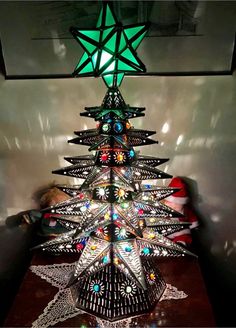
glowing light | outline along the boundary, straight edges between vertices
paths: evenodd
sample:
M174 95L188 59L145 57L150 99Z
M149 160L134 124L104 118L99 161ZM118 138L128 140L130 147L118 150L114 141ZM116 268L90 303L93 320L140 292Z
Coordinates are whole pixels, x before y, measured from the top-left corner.
M132 247L130 246L126 246L125 249L126 252L130 253L132 251Z
M150 233L148 236L148 238L153 239L155 238L155 234L154 233Z
M129 153L129 155L131 158L135 156L135 154L134 150L130 150Z
M104 264L108 263L108 257L106 256L104 256L103 260L102 260Z
M120 123L118 122L114 124L114 128L115 132L119 133L122 132L123 128L123 125Z
M94 284L93 289L95 292L99 292L100 290L100 285L98 284Z
M168 133L168 132L170 128L168 121L167 123L166 121L162 127L161 132L165 134Z
M126 229L122 227L119 232L119 234L123 237L127 236L126 235Z
M84 248L84 244L83 243L80 243L76 244L76 249L79 251L83 249Z
M129 129L131 128L131 125L128 121L126 124L126 128Z
M183 140L183 135L179 135L177 139L176 144L177 145L181 144Z
M99 194L100 196L104 196L105 194L105 189L103 188L99 188Z
M131 293L132 291L132 287L130 286L126 286L125 290L127 294L128 293Z
M144 247L142 251L144 254L145 255L149 255L150 253L150 249L148 247Z
M118 216L115 212L112 216L112 217L114 220L118 219Z
M80 208L81 212L85 212L87 210L86 206L83 206Z
M119 197L123 197L125 195L125 191L123 189L119 189L118 193Z
M110 124L103 124L102 129L104 132L108 132L111 128Z
M115 263L113 264L119 264L119 259L118 258L114 258L113 262Z
M129 206L129 204L125 202L121 204L121 206L123 209L127 209Z
M155 280L155 274L153 273L152 272L149 276L150 280Z

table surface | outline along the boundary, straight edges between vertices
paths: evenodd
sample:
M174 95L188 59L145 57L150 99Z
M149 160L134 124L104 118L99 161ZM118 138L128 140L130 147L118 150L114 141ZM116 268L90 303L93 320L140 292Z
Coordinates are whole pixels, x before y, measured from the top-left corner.
M170 284L185 292L188 296L187 298L178 300L165 300L157 304L152 312L132 319L130 327L156 327L160 326L167 327L214 327L215 323L212 309L207 296L206 290L197 259L186 257L182 258L173 258L157 259L156 264L160 270L166 283ZM48 283L28 270L23 281L12 307L5 322L4 327L29 327L37 318L59 290ZM71 263L77 260L74 256L53 256L43 253L36 253L32 260L32 265L45 265L57 263ZM87 314L83 314L59 323L54 327L96 327L96 318Z

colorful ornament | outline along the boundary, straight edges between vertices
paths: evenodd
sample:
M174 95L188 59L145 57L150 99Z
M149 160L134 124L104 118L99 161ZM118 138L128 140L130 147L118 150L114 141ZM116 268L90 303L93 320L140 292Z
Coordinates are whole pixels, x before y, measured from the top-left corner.
M130 129L131 127L131 126L130 122L126 122L126 129Z
M126 158L125 154L122 152L115 152L114 157L116 163L119 164L123 164L125 162Z
M90 289L92 292L93 293L98 295L102 295L104 291L104 286L100 281L96 280L94 282L93 280L90 284Z
M129 157L132 158L136 155L135 154L134 150L130 150L129 153Z
M103 163L108 163L109 162L111 157L109 153L107 152L102 152L100 155L100 161Z
M121 133L123 130L123 126L120 122L116 122L113 127L114 131L117 133Z
M77 251L81 251L84 247L84 244L83 243L79 243L75 245Z
M101 188L97 188L96 191L96 195L97 195L99 199L103 200L107 200L109 195L109 189L105 187L99 187Z
M102 131L107 133L108 132L111 130L111 125L107 123L106 123L102 125Z

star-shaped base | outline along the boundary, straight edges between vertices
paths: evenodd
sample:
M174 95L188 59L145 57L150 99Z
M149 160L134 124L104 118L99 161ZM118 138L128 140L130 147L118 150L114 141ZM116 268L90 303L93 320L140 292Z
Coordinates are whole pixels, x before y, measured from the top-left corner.
M48 303L42 314L32 323L32 328L46 328L54 325L59 322L61 322L73 317L84 314L86 312L77 308L70 288L66 288L68 276L71 274L75 267L75 263L70 264L58 264L43 266L31 266L31 270L37 275L46 280L47 282L56 287L60 289L52 301ZM182 299L188 296L182 291L178 291L176 287L167 284L164 293L159 301L174 299ZM122 327L128 328L134 317L114 322L110 322L99 318L96 318L99 327L119 328Z

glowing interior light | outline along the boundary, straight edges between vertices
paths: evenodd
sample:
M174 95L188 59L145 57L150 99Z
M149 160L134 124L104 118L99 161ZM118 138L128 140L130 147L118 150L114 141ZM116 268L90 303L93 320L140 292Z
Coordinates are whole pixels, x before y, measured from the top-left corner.
M128 294L132 292L132 287L131 286L127 286L125 290L127 292L125 293L129 293Z
M119 232L119 234L123 237L127 236L126 235L126 229L125 228L121 228Z
M155 274L153 273L152 272L149 276L149 277L151 280L155 280Z
M87 206L83 206L80 208L81 212L85 212L87 208L85 207Z
M99 188L99 194L100 196L104 196L105 194L105 189L103 188Z
M169 123L165 122L163 126L162 127L161 132L162 130L162 133L166 134L169 130L170 128Z
M117 155L117 160L118 162L122 162L124 158L123 154L121 153Z
M130 157L134 157L135 155L135 154L134 150L130 150L129 153Z
M121 207L125 209L129 207L129 204L125 202L121 204Z
M123 197L125 195L125 191L123 189L119 189L118 193L119 197Z
M150 233L148 237L151 239L154 239L155 238L155 234L154 233Z
M179 135L177 139L176 144L177 145L181 144L183 140L183 135Z

